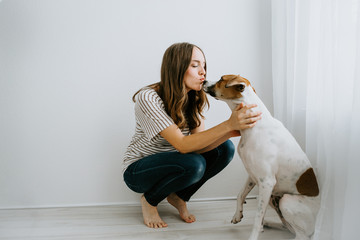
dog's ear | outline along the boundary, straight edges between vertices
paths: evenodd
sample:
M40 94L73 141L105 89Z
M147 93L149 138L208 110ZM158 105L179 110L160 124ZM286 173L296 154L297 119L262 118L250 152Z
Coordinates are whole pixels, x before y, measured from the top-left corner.
M226 85L224 86L227 88L235 85L240 84L241 80L240 82L240 76L238 75L226 75L221 78L226 81L227 81Z

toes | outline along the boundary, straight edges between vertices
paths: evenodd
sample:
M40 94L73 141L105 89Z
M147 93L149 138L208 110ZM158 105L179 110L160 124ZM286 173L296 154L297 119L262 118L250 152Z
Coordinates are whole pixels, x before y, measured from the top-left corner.
M190 223L197 221L196 220L195 216L191 215L192 216L187 216L189 217L185 218L185 222Z
M167 227L167 224L165 222L161 222L157 224L157 228L163 228Z
M164 228L168 226L165 222L154 222L156 223L151 222L149 223L145 223L145 224L147 227L156 229L160 228Z
M191 223L194 221L192 219L188 218L184 219L186 221L184 222Z

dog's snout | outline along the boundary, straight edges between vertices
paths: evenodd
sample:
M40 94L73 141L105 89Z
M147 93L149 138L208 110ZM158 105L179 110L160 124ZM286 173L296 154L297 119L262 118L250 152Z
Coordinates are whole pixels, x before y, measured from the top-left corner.
M212 97L216 97L216 95L214 91L210 91L208 92Z
M214 86L209 86L207 89L206 93L210 94L211 96L215 97L215 95Z
M203 90L207 93L208 93L209 85L209 83L206 79L203 83Z
M204 88L203 86L204 91L213 97L216 97L215 88L215 84L210 85L209 82L205 82L207 83L204 83Z

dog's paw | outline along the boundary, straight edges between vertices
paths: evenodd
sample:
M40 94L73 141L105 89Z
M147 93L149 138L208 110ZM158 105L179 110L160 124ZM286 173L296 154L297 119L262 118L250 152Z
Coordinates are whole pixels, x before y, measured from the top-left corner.
M243 217L243 216L242 212L236 212L235 215L234 215L232 220L231 223L236 224L240 222Z

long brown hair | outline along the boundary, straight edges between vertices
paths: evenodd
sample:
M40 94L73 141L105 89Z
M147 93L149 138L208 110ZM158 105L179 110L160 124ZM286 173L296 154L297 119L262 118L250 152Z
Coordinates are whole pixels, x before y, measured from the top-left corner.
M157 92L164 103L165 109L166 111L180 129L183 129L187 127L191 130L201 125L201 118L204 118L203 113L204 108L209 106L209 103L206 94L203 90L197 91L193 90L187 91L183 79L186 72L191 63L192 53L194 47L198 48L203 54L205 59L203 51L198 47L196 45L184 42L185 43L177 43L172 45L165 51L162 62L161 71L161 81L157 83L147 86L152 88ZM132 100L135 102L135 96L141 89L135 93ZM206 73L206 60L204 68Z

